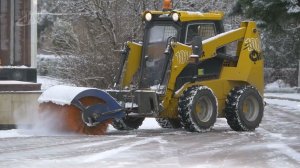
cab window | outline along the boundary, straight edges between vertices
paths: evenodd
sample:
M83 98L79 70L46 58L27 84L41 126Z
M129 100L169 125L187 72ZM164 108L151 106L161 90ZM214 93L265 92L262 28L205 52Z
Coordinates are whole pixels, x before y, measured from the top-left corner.
M196 24L192 24L188 25L186 33L186 39L185 43L187 44L191 44L193 37L197 36L201 36L203 41L204 40L207 39L216 35L216 31L215 26L213 23L200 23Z

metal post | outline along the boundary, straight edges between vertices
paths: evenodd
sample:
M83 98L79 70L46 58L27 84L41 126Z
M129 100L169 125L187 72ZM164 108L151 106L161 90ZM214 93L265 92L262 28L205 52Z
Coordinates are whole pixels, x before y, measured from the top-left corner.
M37 66L37 58L36 60L37 54L37 0L32 0L31 3L31 19L30 17L31 24L30 22L31 29L30 27L31 35L31 66L32 68L36 68Z
M299 92L300 84L300 60L297 61L299 61L298 66L298 90Z
M15 52L14 47L15 41L14 43L15 37L14 39L15 32L14 34L15 30L13 29L15 29L14 25L15 21L15 2L16 1L12 0L10 2L10 17L11 15L10 22L10 65L14 65L15 63Z

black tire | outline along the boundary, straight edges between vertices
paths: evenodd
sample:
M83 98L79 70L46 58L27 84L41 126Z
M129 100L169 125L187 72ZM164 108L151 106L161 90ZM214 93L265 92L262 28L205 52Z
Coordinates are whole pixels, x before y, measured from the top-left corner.
M175 119L161 118L156 118L156 120L161 127L164 128L173 128L175 129L182 128L182 127L181 123L179 119Z
M120 130L129 130L138 129L142 124L145 118L143 117L132 117L128 116L122 119L116 120L115 119L112 123L112 125L115 129Z
M236 131L252 131L259 126L263 116L264 106L263 98L262 97L257 90L257 89L252 86L240 86L242 87L237 87L231 90L228 96L227 96L225 108L225 117L227 120L227 122L232 129Z
M181 121L181 123L186 130L193 132L202 132L210 130L213 126L216 121L217 116L218 112L217 107L217 100L212 90L205 86L193 86L184 91L182 95L180 96L179 100L178 109L179 117Z

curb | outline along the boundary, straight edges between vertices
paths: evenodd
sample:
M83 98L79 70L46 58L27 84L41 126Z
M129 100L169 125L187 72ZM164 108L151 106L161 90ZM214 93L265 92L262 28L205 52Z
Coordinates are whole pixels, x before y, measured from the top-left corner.
M268 99L272 99L285 100L293 101L300 102L300 99L288 98L279 97L273 96L266 96L263 98Z

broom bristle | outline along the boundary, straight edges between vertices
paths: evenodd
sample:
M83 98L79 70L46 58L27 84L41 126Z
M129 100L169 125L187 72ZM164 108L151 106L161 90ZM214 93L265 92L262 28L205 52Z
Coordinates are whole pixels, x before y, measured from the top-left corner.
M78 133L82 134L93 135L102 135L106 134L106 133L108 126L112 121L112 119L107 120L95 126L91 127L87 126L83 121L82 118L82 114L79 109L72 105L65 105L63 106L59 105L49 102L45 103L43 103L39 105L39 113L49 112L52 113L56 113L55 116L59 122L59 124L54 125L54 129L56 129L59 131ZM82 104L86 106L97 103L104 103L103 101L92 97L86 97L81 100L80 100ZM41 120L43 120L42 117Z

